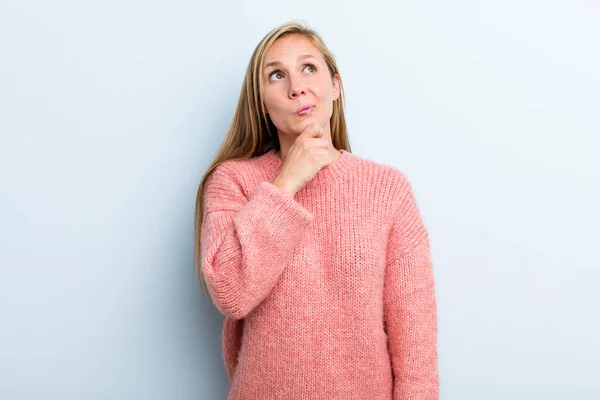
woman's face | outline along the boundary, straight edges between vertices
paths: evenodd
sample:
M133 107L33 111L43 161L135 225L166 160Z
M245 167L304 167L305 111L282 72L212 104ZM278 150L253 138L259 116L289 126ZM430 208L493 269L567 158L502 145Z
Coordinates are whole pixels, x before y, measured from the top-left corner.
M339 97L339 78L337 74L332 78L322 55L309 39L301 35L293 34L279 39L274 43L265 56L263 71L263 100L268 114L279 132L296 136L300 134L309 123L319 123L326 133L331 133L329 123L333 110L333 101ZM306 106L313 106L308 112L303 114L298 114L298 110Z

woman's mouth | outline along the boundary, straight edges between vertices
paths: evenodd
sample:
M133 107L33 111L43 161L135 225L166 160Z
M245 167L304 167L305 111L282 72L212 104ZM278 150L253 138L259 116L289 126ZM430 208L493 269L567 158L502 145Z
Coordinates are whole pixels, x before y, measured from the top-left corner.
M305 106L307 107L302 107L301 109L297 111L297 115L300 116L304 116L310 114L314 108L314 106Z

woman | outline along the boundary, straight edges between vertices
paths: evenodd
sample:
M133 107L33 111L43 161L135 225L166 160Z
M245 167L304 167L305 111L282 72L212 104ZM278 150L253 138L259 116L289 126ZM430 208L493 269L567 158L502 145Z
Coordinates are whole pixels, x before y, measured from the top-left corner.
M407 178L398 169L351 154L344 117L342 81L334 58L315 31L291 22L269 32L256 48L249 63L231 128L200 186L196 206L196 269L202 284L219 311L226 315L223 330L223 357L231 385L228 399L438 399L436 300L428 236Z

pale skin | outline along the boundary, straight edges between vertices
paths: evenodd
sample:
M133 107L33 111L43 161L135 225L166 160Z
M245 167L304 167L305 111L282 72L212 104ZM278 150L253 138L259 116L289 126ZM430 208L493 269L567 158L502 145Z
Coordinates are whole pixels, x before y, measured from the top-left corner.
M312 179L320 169L337 161L342 153L333 146L331 138L330 121L333 110L333 103L340 95L340 75L331 76L324 58L310 40L300 35L290 35L279 39L274 43L265 56L263 74L263 102L266 110L277 129L281 149L278 155L284 162L280 172L273 183L285 192L292 196ZM306 115L297 114L298 109L309 105L314 106Z

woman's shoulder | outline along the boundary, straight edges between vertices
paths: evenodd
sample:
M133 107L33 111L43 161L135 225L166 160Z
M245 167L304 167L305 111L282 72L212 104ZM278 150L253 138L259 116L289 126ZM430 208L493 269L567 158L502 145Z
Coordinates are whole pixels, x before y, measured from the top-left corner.
M218 177L222 177L228 180L238 181L248 174L252 174L262 167L261 165L264 155L245 159L229 159L221 162L214 167L212 173Z
M248 197L261 181L265 179L269 174L265 175L265 171L271 167L264 167L272 162L264 155L241 159L230 159L220 162L212 169L206 182L206 187L223 193L225 188L235 192L240 195Z
M388 162L378 161L367 156L364 156L351 153L353 158L357 159L357 164L361 166L361 170L365 172L365 178L374 179L380 178L385 181L387 185L401 185L407 181L406 175L402 169L396 165Z

